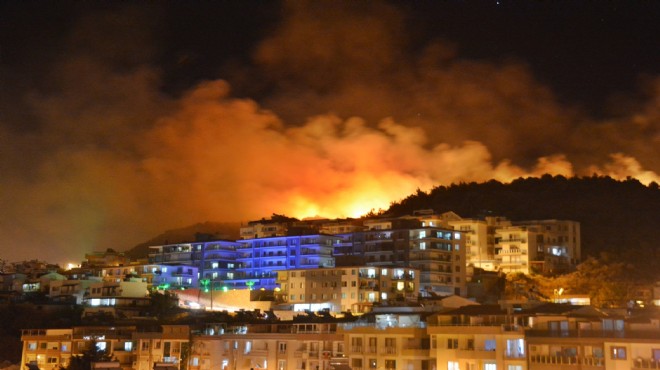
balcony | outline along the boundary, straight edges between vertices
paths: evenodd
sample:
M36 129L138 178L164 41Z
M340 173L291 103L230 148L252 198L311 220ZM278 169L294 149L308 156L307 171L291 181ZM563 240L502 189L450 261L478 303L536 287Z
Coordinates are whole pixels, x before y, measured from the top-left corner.
M380 352L381 354L394 355L398 352L397 351L396 347L390 346L386 347L382 347Z
M475 348L477 349L462 349L456 350L456 354L457 358L481 359L484 360L496 360L496 353L495 349Z
M404 348L403 350L402 348L400 355L403 356L417 357L420 358L429 357L430 353L430 351L427 347L426 349L422 348Z
M46 329L23 329L21 337L24 341L27 339L38 339L42 340L46 339L51 341L66 340L71 340L71 335L66 334L58 335L47 335Z
M554 365L549 368L555 368L554 364L555 365L573 365L578 366L578 365L594 367L602 367L606 364L604 358L589 357L577 356L567 356L545 355L531 355L529 357L530 363L535 364L541 364Z
M536 330L532 329L525 332L528 337L565 337L578 338L582 337L587 338L627 338L660 340L660 331L654 330L627 330L623 331L607 330L563 330L565 331L558 330L554 331L548 330Z
M253 349L249 352L244 354L244 356L249 357L267 357L269 352L267 349Z
M660 361L656 360L652 358L636 358L633 362L632 370L651 369L660 369Z

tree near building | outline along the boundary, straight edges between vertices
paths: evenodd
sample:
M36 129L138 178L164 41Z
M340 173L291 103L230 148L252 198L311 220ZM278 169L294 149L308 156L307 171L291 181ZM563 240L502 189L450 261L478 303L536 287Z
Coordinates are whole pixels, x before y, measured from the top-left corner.
M89 347L85 349L81 355L76 355L71 357L69 362L67 366L60 366L60 370L92 370L92 364L98 362L107 362L112 361L112 354L108 353L108 351L100 349L97 342L93 341Z

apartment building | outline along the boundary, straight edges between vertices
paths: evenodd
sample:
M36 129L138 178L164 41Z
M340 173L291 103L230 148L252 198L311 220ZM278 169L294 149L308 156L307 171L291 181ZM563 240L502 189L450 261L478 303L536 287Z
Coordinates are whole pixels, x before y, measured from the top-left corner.
M28 364L36 365L42 370L50 370L59 369L59 367L68 365L70 359L74 351L72 335L74 329L27 329L22 331L21 339L23 343L21 362L20 369L27 369Z
M182 358L182 354L187 351L190 333L188 326L174 325L164 325L158 328L150 330L139 329L135 326L112 327L102 326L82 326L69 329L29 329L22 332L23 349L21 361L21 368L26 369L28 364L36 365L43 370L52 370L68 365L72 356L80 356L92 346L111 355L114 361L124 370L153 370L155 364L173 364L178 369Z
M518 324L509 311L497 305L473 305L462 307L452 311L436 315L428 320L429 325L427 330L431 340L431 356L436 360L435 365L436 370L457 370L461 369L474 370L527 370L527 362L525 333L522 326Z
M467 295L466 257L465 239L462 232L449 229L430 227L407 230L410 242L409 265L420 270L421 293L426 296L433 295L458 295L463 296Z
M248 225L240 227L240 235L241 239L250 239L270 237L281 236L286 236L291 222L283 222L268 220L259 220L257 221L251 221L246 224Z
M297 236L274 236L233 241L219 240L156 246L150 247L155 251L150 254L150 263L169 265L168 267L163 266L162 273L165 269L179 271L182 267L186 275L176 276L193 280L190 285L186 279L184 287L200 286L199 278L207 284L235 289L261 289L274 290L277 271L290 268L308 268L331 267L335 265L332 250L333 243L339 239L338 237L319 234ZM186 271L192 267L196 268L191 277Z
M99 273L98 274L104 281L117 282L124 280L134 279L138 279L142 281L147 282L150 287L153 285L153 279L157 272L162 270L162 265L158 264L132 263L124 266L105 266L98 269Z
M280 236L264 238L242 240L237 250L237 273L232 280L224 282L234 287L247 286L253 289L260 289L273 290L278 287L276 281L278 271L293 269L335 268L335 260L333 254L333 246L340 238L330 235L318 234L314 235L290 236Z
M540 258L543 246L543 236L536 227L518 226L510 226L502 228L496 230L496 237L497 243L495 249L495 259L497 268L506 273L520 273L529 274L533 271L538 273L543 271L544 260Z
M85 267L97 267L116 266L120 266L129 265L131 258L122 252L118 252L112 249L108 249L105 251L98 251L87 253L85 255L85 260L82 265Z
M511 222L504 217L492 216L487 216L481 219L462 218L456 214L447 221L450 226L465 233L466 253L466 264L489 271L496 271L498 267L495 260L496 229L511 226Z
M118 282L98 281L91 282L85 290L82 302L84 306L83 316L104 315L111 315L117 317L127 317L140 316L146 307L150 306L150 301L148 297L148 283L138 280L132 281L122 281Z
M353 313L363 313L371 311L374 305L392 305L398 303L416 301L420 291L419 287L420 275L418 269L398 267L353 266L351 267L342 267L315 269L292 269L279 271L277 282L280 288L276 293L279 302L288 304L290 308L296 311L310 310L314 312L324 310L336 313L349 311Z
M131 348L131 369L136 370L149 370L161 368L170 369L181 369L187 366L182 362L188 358L191 338L190 326L184 325L162 325L158 330L134 331L131 337L132 341Z
M528 274L532 272L539 273L557 273L569 271L580 259L580 250L579 223L572 221L544 220L546 221L526 221L510 226L497 229L496 234L495 260L497 268L507 273L518 272Z
M382 369L391 370L406 370L410 369L429 370L434 368L435 363L430 348L430 340L426 330L425 313L421 310L408 307L394 308L382 307L371 313L361 316L359 320L352 322L339 324L338 331L343 337L349 367L354 370Z
M426 220L424 224L416 217L404 217L393 219L377 219L363 222L366 230L338 235L342 238L335 244L333 253L340 265L364 265L380 267L409 267L419 270L420 278L420 293L425 296L436 295L466 295L466 262L465 239L460 231L456 231L450 228L432 227L433 221Z
M204 278L214 278L221 279L226 278L227 274L234 271L237 254L236 250L240 243L228 240L207 240L201 241L199 240L194 242L163 245L149 247L152 251L149 255L149 262L153 264L176 265L188 265L197 267L200 275Z
M542 245L543 243L542 253L547 262L546 269L554 269L561 273L569 267L577 265L581 260L581 236L580 225L577 221L561 220L553 220L532 220L515 222L514 225L519 226L536 227L543 236Z
M201 335L195 336L191 345L190 370L274 369L278 370L329 369L330 364L342 359L344 355L344 344L343 337L337 333L337 323L329 322L298 323L294 322L264 324L248 324L244 325L208 324Z
M656 315L647 315L630 318L615 311L607 312L588 307L568 309L572 306L563 306L568 308L563 311L551 312L535 309L526 332L528 347L529 370L580 369L594 370L599 369L656 369L660 367L660 318Z

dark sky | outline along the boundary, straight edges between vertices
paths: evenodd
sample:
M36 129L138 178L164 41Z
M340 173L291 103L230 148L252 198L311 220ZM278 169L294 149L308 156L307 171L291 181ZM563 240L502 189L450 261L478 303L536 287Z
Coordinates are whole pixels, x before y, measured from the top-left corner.
M507 180L540 174L633 176L645 183L660 180L660 2L502 1L301 2L45 2L6 1L0 2L0 201L0 259L40 258L60 262L82 259L85 251L109 248L124 250L166 229L204 221L243 221L276 213L297 216L353 216L386 206L416 190L459 181Z

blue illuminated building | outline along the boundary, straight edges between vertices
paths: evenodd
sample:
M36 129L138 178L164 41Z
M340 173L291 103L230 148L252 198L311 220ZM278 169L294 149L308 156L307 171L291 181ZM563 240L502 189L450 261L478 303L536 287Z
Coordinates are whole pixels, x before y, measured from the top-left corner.
M272 290L276 288L277 271L292 268L307 268L334 267L333 246L340 238L329 235L317 234L315 235L289 236L279 236L241 240L237 241L221 240L200 241L189 243L181 243L150 247L154 250L149 257L150 263L195 266L199 268L199 274L195 278L196 282L194 286L211 285L217 288L224 287L235 289L263 289Z
M233 280L227 283L237 287L241 285L250 284L253 289L263 289L271 290L276 288L277 271L289 269L307 269L327 267L328 268L335 267L335 260L333 256L333 245L338 241L340 237L321 234L314 235L290 236L279 236L263 238L249 239L239 241L241 245L237 250L238 273Z

